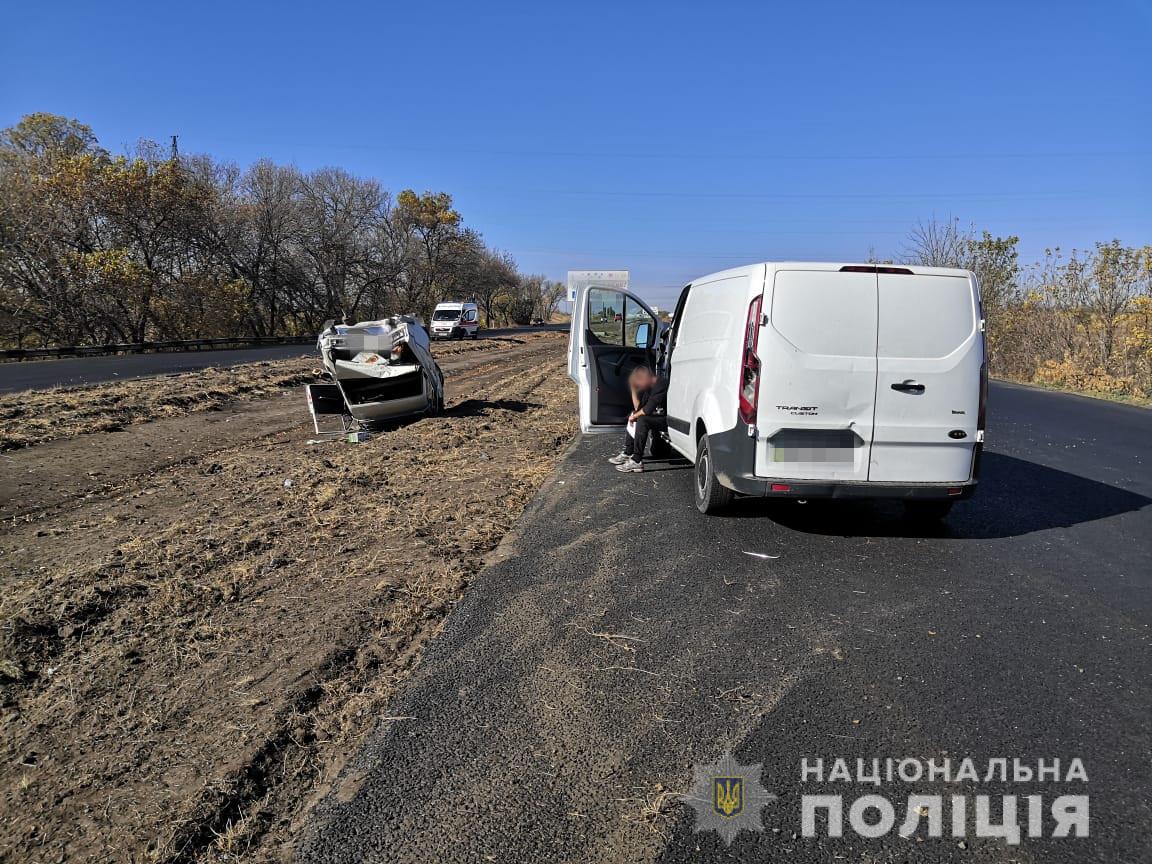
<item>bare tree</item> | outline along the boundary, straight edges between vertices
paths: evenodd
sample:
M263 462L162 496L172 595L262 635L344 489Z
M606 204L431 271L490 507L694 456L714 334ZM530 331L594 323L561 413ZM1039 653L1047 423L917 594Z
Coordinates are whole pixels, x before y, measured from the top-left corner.
M974 231L970 229L966 231L961 229L957 218L950 217L942 222L934 216L926 221L919 221L912 230L903 251L903 260L908 263L924 266L947 267L968 267L970 245L974 237Z
M322 290L321 316L336 312L345 320L354 321L360 317L362 303L367 293L379 279L379 273L371 266L372 246L369 240L386 207L386 194L375 181L357 179L341 169L325 168L304 176L300 184L300 243L303 254L308 261L315 282Z
M560 302L566 297L567 288L564 282L543 280L541 290L541 318L546 322L550 321L559 306Z
M494 320L503 317L504 311L502 302L503 296L514 289L519 278L512 258L508 253L479 248L473 251L471 264L469 269L472 293L485 316L486 326L492 326Z
M520 276L510 255L489 251L479 233L465 226L448 193L402 191L395 201L378 183L331 167L306 174L262 160L244 171L205 155L182 155L146 140L124 155L114 156L100 148L90 128L55 115L32 115L0 133L0 339L7 344L75 344L183 337L309 332L330 316L361 320L394 312L429 312L436 303L449 297L481 299L490 321L499 315L500 301L522 303L530 294L518 291ZM538 290L531 301L544 309Z
M1117 239L1109 243L1097 243L1091 266L1092 287L1087 304L1092 313L1100 367L1107 368L1113 364L1118 334L1134 300L1140 292L1145 277L1143 250L1121 246Z

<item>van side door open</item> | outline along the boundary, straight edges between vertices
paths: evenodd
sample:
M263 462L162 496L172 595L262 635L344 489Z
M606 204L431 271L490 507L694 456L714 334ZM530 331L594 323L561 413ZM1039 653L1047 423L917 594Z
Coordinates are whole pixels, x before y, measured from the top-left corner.
M578 386L581 429L585 432L620 428L625 425L633 407L627 377L640 364L654 368L659 322L648 306L631 293L616 289L591 286L582 288L575 299L570 332L568 373Z
M878 278L877 380L874 429L869 480L876 482L927 483L967 482L972 474L973 452L978 436L983 347L977 286L972 278L957 274L879 273Z

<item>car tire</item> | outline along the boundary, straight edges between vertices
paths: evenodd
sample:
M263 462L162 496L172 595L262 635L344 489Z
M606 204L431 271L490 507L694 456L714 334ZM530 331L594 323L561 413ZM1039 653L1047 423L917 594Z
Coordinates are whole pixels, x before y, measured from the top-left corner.
M733 495L732 491L723 486L716 477L706 435L702 436L697 447L693 486L696 506L701 513L708 515L714 515L728 506L731 502Z
M905 514L911 520L921 522L935 522L940 521L947 517L955 501L930 499L924 500L913 500L904 501Z

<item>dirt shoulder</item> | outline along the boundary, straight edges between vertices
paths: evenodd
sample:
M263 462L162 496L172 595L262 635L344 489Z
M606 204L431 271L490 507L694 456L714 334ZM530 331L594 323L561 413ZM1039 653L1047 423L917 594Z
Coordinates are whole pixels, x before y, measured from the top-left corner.
M563 369L563 335L541 334L496 346L471 343L438 353L448 377L449 411L355 444L306 445L310 430L300 394L272 395L309 370L268 364L264 397L232 403L192 375L87 388L88 403L109 405L118 388L132 387L142 405L118 431L92 431L86 408L59 441L9 452L3 460L5 529L0 548L0 735L4 757L0 771L0 860L224 861L275 859L317 787L331 777L362 733L386 713L389 695L551 469L576 427L571 394ZM164 418L174 379L202 397Z

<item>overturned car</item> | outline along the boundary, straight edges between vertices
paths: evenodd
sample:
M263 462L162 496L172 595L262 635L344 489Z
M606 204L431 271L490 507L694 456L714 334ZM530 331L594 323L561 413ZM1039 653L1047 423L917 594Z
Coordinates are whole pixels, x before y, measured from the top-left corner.
M320 404L334 405L363 426L377 426L389 421L413 415L438 413L444 406L444 376L430 353L429 336L418 315L402 315L380 320L344 325L327 322L319 335L318 346L326 371L332 382L327 391L317 391L314 384L307 394L314 416Z

